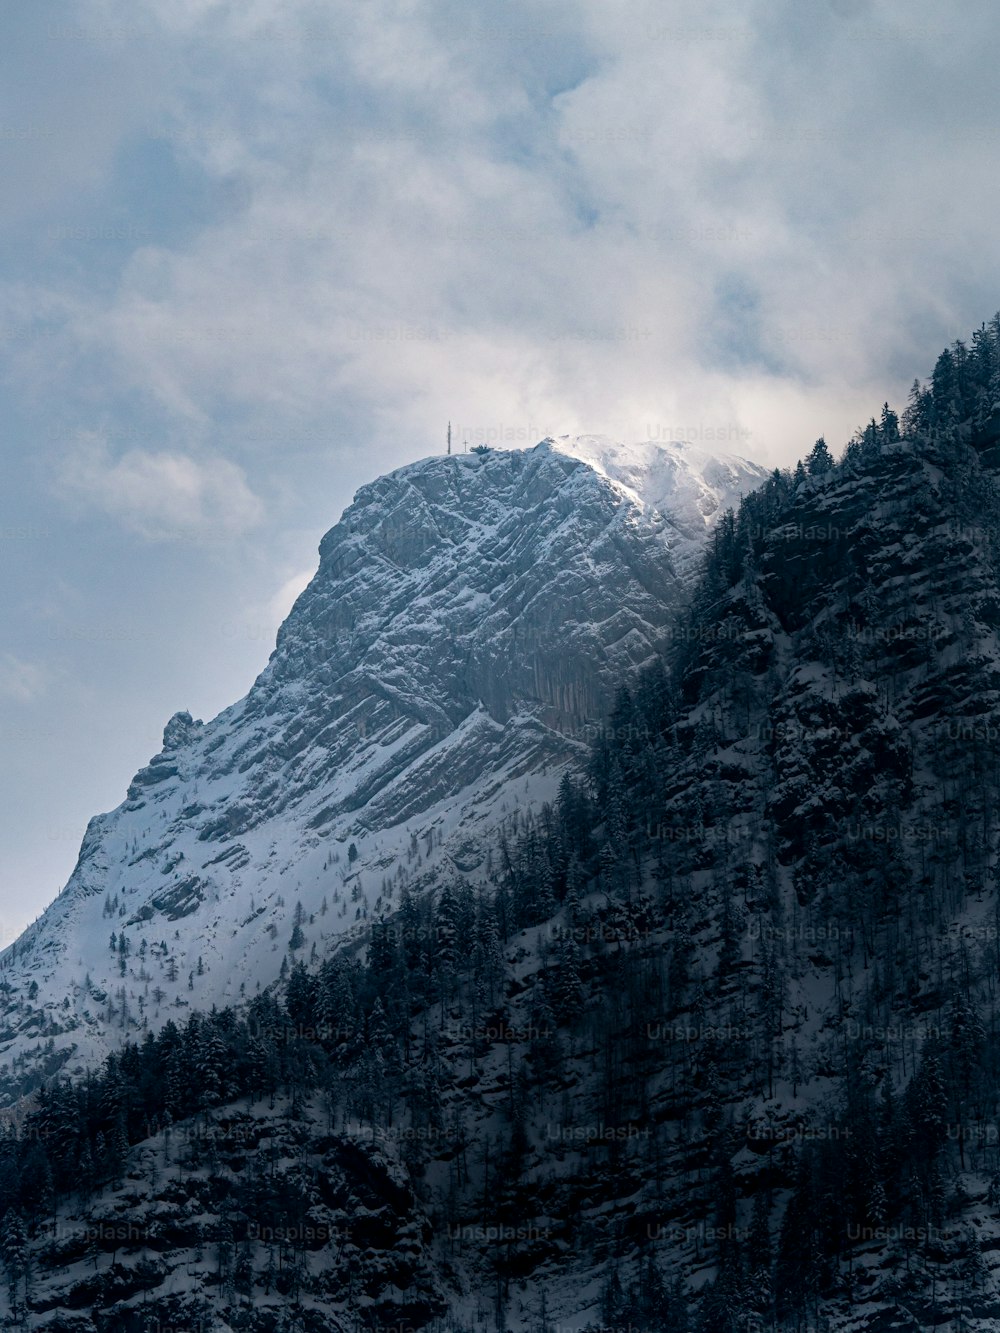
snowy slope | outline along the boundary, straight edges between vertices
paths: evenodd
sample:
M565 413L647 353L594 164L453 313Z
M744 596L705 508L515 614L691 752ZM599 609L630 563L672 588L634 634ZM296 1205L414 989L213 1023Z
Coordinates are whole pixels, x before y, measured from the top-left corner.
M586 462L593 470L626 488L658 529L683 580L695 576L706 535L720 515L728 508L738 508L741 497L756 489L769 475L767 468L735 455L710 452L692 443L648 441L627 444L600 435L585 435L577 437L561 437L551 442L554 449Z
M90 821L74 875L53 905L0 959L4 983L0 1047L10 1097L38 1070L77 1070L124 1038L197 1006L235 1002L273 981L292 956L324 955L343 934L394 903L404 882L417 887L430 871L481 874L489 835L508 812L552 797L562 771L595 732L617 682L661 648L683 590L663 538L665 523L642 495L642 466L651 461L649 492L666 505L678 463L640 448L631 467L623 450L585 438L522 451L430 458L366 485L321 544L319 570L279 631L276 651L247 696L206 725L178 713L165 728L163 749L134 777L123 805ZM297 910L307 943L289 957ZM673 493L687 497L704 484L691 474Z

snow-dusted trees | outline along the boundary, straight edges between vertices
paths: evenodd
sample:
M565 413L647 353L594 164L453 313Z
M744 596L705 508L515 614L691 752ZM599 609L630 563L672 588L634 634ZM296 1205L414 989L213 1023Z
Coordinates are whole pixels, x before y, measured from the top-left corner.
M0 1251L8 1283L10 1306L16 1306L19 1287L22 1281L27 1285L29 1268L29 1254L26 1229L21 1214L13 1209L8 1209L0 1226Z

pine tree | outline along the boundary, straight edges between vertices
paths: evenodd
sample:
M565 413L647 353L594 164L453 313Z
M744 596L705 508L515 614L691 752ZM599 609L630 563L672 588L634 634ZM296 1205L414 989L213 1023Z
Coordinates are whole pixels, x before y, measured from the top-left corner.
M747 1326L746 1316L749 1299L738 1265L733 1262L726 1262L721 1265L718 1277L707 1286L702 1300L701 1321L701 1333L743 1333Z
M930 394L922 388L919 380L915 379L912 384L907 406L902 415L901 425L903 436L911 441L926 432L930 424L929 402Z
M717 1067L714 1061L709 1060L705 1072L705 1091L702 1116L702 1121L705 1134L711 1140L715 1139L722 1127L724 1120L724 1110L721 1084Z
M963 1283L975 1291L981 1290L990 1277L990 1270L983 1257L978 1235L970 1225L964 1229L964 1241L966 1248L966 1254L961 1267Z
M964 994L957 994L952 1002L951 1013L951 1037L950 1048L958 1083L966 1101L970 1097L974 1072L980 1063L986 1038L986 1031L977 1011Z
M213 1029L202 1035L196 1048L194 1065L199 1108L207 1115L208 1109L226 1098L227 1086L226 1072L229 1056L224 1042L218 1032Z
M254 1272L253 1261L249 1249L243 1248L238 1255L234 1270L234 1284L236 1289L245 1299L248 1305L251 1304L253 1292Z
M579 950L574 939L570 937L562 942L558 972L553 1000L553 1007L560 1022L571 1025L578 1019L583 1007L583 988L579 971Z
M891 444L899 441L899 420L895 412L890 407L886 401L883 405L880 422L880 437L883 443Z
M733 903L731 888L727 880L722 887L721 922L721 938L717 964L717 971L719 982L723 982L733 974L741 960L741 953L739 924Z
M16 1304L18 1286L22 1279L27 1283L29 1256L26 1230L21 1214L9 1208L0 1227L0 1252L8 1280L11 1306Z
M768 1315L773 1310L774 1292L772 1276L772 1251L769 1218L768 1191L758 1182L753 1202L752 1220L747 1239L748 1296L753 1310L762 1315Z
M831 471L836 465L824 438L820 437L815 443L806 461L806 469L809 475L822 475Z
M541 992L531 1015L530 1052L532 1061L540 1077L547 1080L558 1078L561 1072L563 1060L563 1051L555 1015L542 988L539 988Z
M907 1108L913 1135L913 1147L921 1160L931 1162L943 1145L946 1137L947 1106L943 1075L939 1058L931 1051L925 1054L917 1073L907 1087Z
M443 886L438 898L435 911L434 930L435 968L442 980L446 998L450 998L456 973L459 944L458 923L458 906L454 884L449 881Z
M106 1157L107 1172L113 1187L117 1188L122 1184L128 1153L128 1141L124 1117L119 1115L115 1121L107 1140Z
M368 1039L367 1043L370 1049L376 1050L385 1055L388 1051L392 1043L392 1035L386 1017L385 1011L380 997L376 997L368 1019Z
M296 904L291 935L289 941L289 950L294 952L302 948L305 942L305 936L302 928L304 917L304 910L300 900Z
M90 1196L94 1186L95 1178L95 1169L91 1145L89 1140L85 1139L80 1152L77 1167L77 1180L81 1198L86 1201Z
M350 971L342 959L334 958L327 961L322 967L317 988L316 1011L323 1040L337 1047L348 1044L357 1030L357 1009Z
M817 1232L817 1203L812 1175L812 1164L807 1154L802 1154L798 1164L795 1187L786 1209L781 1228L775 1278L779 1315L794 1316L809 1309L819 1290L821 1265L819 1238Z
M499 987L504 974L505 962L494 903L483 894L479 901L476 923L476 942L480 964L490 1006L495 1004Z
M297 961L291 971L286 992L285 1007L292 1022L300 1032L309 1028L313 1014L315 999L313 982L302 961Z

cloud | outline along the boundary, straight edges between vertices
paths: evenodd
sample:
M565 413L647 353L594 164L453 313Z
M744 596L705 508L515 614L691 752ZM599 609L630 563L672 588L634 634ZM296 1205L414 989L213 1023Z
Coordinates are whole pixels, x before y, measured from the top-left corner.
M343 445L395 441L411 456L425 452L449 416L472 424L640 434L643 423L739 422L759 450L788 461L822 431L840 441L895 388L897 398L943 342L966 331L1000 303L1000 257L991 235L1000 189L992 164L997 138L987 97L996 36L989 9L975 5L958 19L922 0L901 11L859 0L829 0L807 25L791 0L731 12L684 0L671 7L637 0L624 12L597 0L565 0L538 11L516 5L457 6L445 0L424 7L374 0L360 19L353 4L289 0L279 14L264 4L103 0L102 14L128 50L129 21L146 33L131 44L137 57L156 33L157 78L172 76L170 105L141 103L144 122L176 164L176 177L213 202L181 236L126 245L115 282L87 283L85 268L58 288L36 292L38 308L62 310L46 344L70 389L88 368L127 399L216 439L229 456L244 459L237 417L265 423L285 437L337 421ZM952 103L921 94L958 69L969 95ZM802 434L788 402L813 396L817 420ZM44 355L24 365L37 378L53 363ZM976 255L974 283L956 254ZM289 476L290 451L269 460ZM167 493L186 493L172 476Z
M439 446L448 417L484 431L501 424L527 436L596 429L623 436L732 421L766 461L789 462L821 432L838 444L888 396L898 401L943 343L966 333L1000 303L1000 255L992 234L1000 181L992 167L998 137L987 89L996 45L989 7L974 3L959 20L924 0L901 10L864 0L827 0L806 24L792 0L750 3L736 20L721 5L633 0L626 13L599 0L554 0L541 19L532 7L372 0L361 17L350 3L233 4L223 0L102 0L90 32L112 31L117 55L155 53L156 94L135 95L130 170L154 145L172 203L141 217L111 274L82 260L58 279L0 291L0 312L17 325L43 311L45 324L8 348L13 373L44 395L56 379L77 419L93 425L92 382L108 386L113 412L126 417L139 404L171 433L180 428L290 494L313 479L313 450L300 442L326 428L336 455L363 450L376 471ZM968 96L951 102L922 95L959 71ZM108 198L129 196L128 180L107 175ZM95 219L64 217L86 238ZM157 219L178 215L185 224L163 232Z
M45 667L29 662L9 652L0 653L0 696L18 703L30 703L45 693L50 680L50 673Z
M102 441L84 440L65 458L58 484L64 496L106 514L143 537L153 540L184 538L199 541L233 538L255 526L263 516L263 505L250 488L244 470L224 457L197 459L179 452L129 449L116 458Z

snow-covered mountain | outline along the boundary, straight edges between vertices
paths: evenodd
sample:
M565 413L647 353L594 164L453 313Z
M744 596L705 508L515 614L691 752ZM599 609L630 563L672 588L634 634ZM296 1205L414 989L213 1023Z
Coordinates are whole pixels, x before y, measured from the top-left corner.
M620 682L664 648L696 554L716 513L767 475L742 459L714 460L686 447L624 446L589 436L544 442L531 450L430 458L364 486L321 545L319 570L281 628L269 663L246 697L205 725L180 712L166 724L162 750L133 778L122 806L90 821L72 879L46 913L2 956L0 1049L10 1097L46 1070L79 1070L122 1040L197 1007L238 1002L276 979L291 957L323 956L341 936L394 905L403 885L418 887L432 871L482 874L491 831L511 812L552 797L562 772L595 734Z

